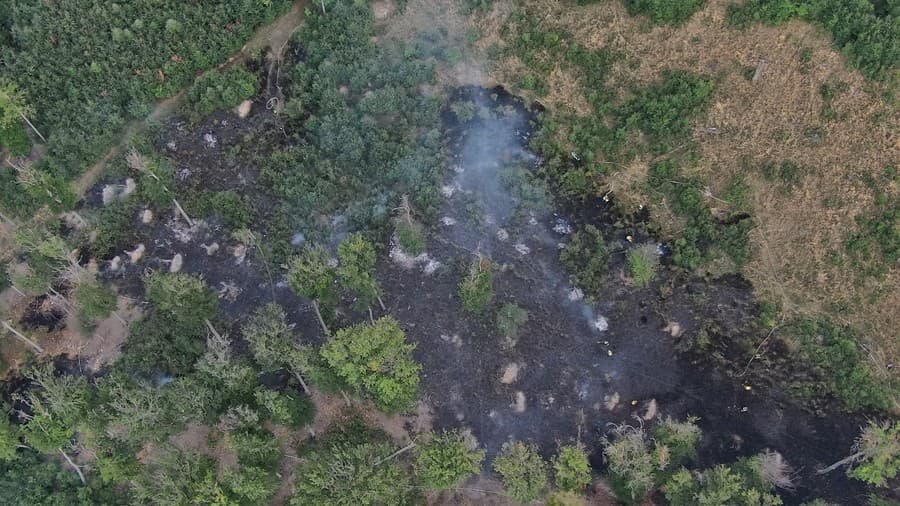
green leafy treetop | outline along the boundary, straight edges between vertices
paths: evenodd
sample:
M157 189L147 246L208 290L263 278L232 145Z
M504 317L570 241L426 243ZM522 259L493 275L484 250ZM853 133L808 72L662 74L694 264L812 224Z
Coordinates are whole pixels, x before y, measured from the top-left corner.
M212 318L216 314L217 308L216 298L208 288L201 277L187 274L174 274L155 272L146 277L144 281L147 299L153 304L156 309L175 324L177 330L183 330L193 333L202 332L205 327L204 320Z
M411 353L415 346L405 342L405 334L393 317L383 317L370 324L360 324L339 330L321 349L320 353L330 367L351 386L371 397L379 408L388 412L397 412L410 408L417 398L419 386L421 366L412 359Z
M469 476L478 472L485 455L484 451L471 448L466 439L461 433L454 431L434 435L430 441L417 449L415 465L416 473L423 485L429 489L442 490L453 487Z
M317 451L304 460L296 473L295 493L290 502L290 506L328 505L333 506L402 506L414 503L409 474L394 460L385 460L392 452L392 448L383 444L364 443L355 445L341 442Z
M309 351L294 344L293 332L287 322L285 313L282 307L274 303L270 303L258 309L243 327L244 338L249 342L251 350L257 363L265 369L270 370L284 368L290 371L298 380L306 393L310 392L302 374L309 366Z
M591 471L587 455L581 446L563 446L559 451L553 463L556 485L560 488L567 491L582 491L591 481Z
M320 247L315 247L306 250L301 254L291 258L288 264L288 282L292 290L299 295L311 300L322 328L326 335L330 333L325 323L322 315L323 311L330 312L337 301L337 293L335 285L336 274L334 265L326 250Z
M672 506L718 506L722 505L745 506L778 506L782 504L781 498L769 491L755 485L756 478L744 475L725 465L719 465L711 469L705 471L696 477L683 468L674 474L665 485L665 495Z
M888 480L895 478L900 470L900 422L878 424L871 421L868 426L864 429L856 445L862 455L860 458L861 464L850 472L850 476L876 486L885 486Z
M527 503L539 498L546 488L548 483L548 472L546 464L537 451L536 447L532 445L527 445L521 442L505 443L499 456L494 459L493 468L501 475L505 490L510 497L519 503Z
M376 258L374 247L359 234L353 234L340 243L338 250L339 266L337 270L337 275L342 285L347 289L355 293L358 298L358 306L362 308L371 306L375 301L380 301L383 310L384 306L380 299L380 289L374 277Z

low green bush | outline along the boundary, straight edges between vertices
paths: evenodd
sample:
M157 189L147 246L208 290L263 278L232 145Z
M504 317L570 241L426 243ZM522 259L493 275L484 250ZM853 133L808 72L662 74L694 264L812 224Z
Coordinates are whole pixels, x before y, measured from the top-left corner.
M528 503L540 497L546 489L548 484L548 471L546 462L540 456L535 446L525 444L521 442L505 443L500 454L494 459L493 467L501 476L506 493L514 500L523 503Z
M72 300L78 309L78 316L80 321L87 326L91 327L99 321L109 317L116 308L117 304L117 297L115 292L110 288L97 281L83 282L74 288L71 295Z
M496 324L498 330L502 336L509 339L517 338L520 328L527 323L529 319L529 315L528 311L513 303L506 303L498 310Z
M554 475L556 486L563 490L577 492L581 491L591 483L591 470L587 455L581 446L562 446L553 462Z
M471 313L480 315L484 313L492 302L494 296L493 287L493 275L491 269L491 264L489 260L485 258L477 258L471 263L468 273L459 284L458 293L465 310Z
M590 293L596 294L603 288L608 272L608 266L610 254L602 233L592 225L586 225L583 229L573 234L570 240L560 254L560 261L573 278L576 285Z
M238 105L244 100L257 94L259 85L259 77L240 66L234 66L222 71L216 70L207 72L197 79L187 93L187 100L193 111L202 116L208 115L216 110L230 108Z
M651 19L654 23L661 24L680 24L686 21L706 3L706 0L625 0L625 4L630 14L634 15L639 14L644 15Z
M293 392L278 392L271 390L260 388L255 393L256 402L265 409L273 422L291 427L300 428L309 424L315 416L315 407L310 399Z
M238 230L249 227L252 223L254 216L252 202L246 197L233 190L216 192L204 192L198 197L187 200L187 210L192 216L213 217L220 219L229 230Z
M649 147L653 153L660 154L670 151L689 137L691 120L706 108L715 86L711 80L683 71L675 71L667 74L662 82L638 91L635 96L618 111L618 115L624 128L639 128L649 137Z
M444 432L433 435L432 439L423 445L419 446L416 451L415 471L421 483L426 487L433 490L443 490L453 487L468 477L479 472L485 455L485 451L471 449L467 446L465 438L458 432Z
M637 287L644 287L648 285L656 275L659 265L659 256L656 245L650 244L646 244L630 250L629 249L626 258L629 276Z
M849 329L823 320L805 319L790 325L787 330L800 341L802 357L818 371L819 381L851 411L870 409L884 410L890 406L892 397L900 396L900 385L895 381L877 379L867 365L867 356Z
M13 156L26 156L31 152L32 146L32 142L25 129L22 125L17 124L13 124L0 129L0 149L4 148Z

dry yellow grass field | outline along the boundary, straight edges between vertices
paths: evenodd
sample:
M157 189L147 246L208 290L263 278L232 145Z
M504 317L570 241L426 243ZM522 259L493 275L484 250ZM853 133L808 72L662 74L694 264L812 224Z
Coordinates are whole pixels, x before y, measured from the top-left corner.
M620 2L603 2L582 8L550 0L525 1L527 10L549 29L563 29L588 48L609 48L623 56L614 65L607 84L621 98L635 88L658 81L665 70L680 69L711 76L717 84L708 110L694 123L693 138L701 158L685 171L708 181L710 208L726 205L716 198L734 176L742 176L750 189L747 203L756 225L750 236L752 260L742 269L761 299L780 303L786 315L823 315L852 326L870 347L874 366L886 374L885 364L900 359L900 338L896 325L900 310L900 268L894 265L882 279L865 278L846 266L840 267L829 261L829 254L843 251L846 239L856 228L855 217L873 212L874 190L864 182L867 176L879 176L886 166L900 166L900 113L896 104L884 100L884 85L864 79L831 44L829 34L807 22L793 21L778 27L756 25L742 31L729 26L725 18L730 0L713 0L681 27L651 26L645 18L630 16ZM637 186L644 180L651 158L634 159L604 183L626 206L649 205L661 227L669 233L677 232L679 222L661 202L650 201ZM583 115L593 113L568 69L558 66L547 80L550 92L539 100L550 109ZM788 194L747 166L768 161L780 162L787 160L808 170L800 185ZM510 9L502 1L491 15L469 20L494 43ZM498 62L488 77L511 86L522 77L523 65L513 57ZM840 119L823 120L821 85L844 86L830 104ZM879 189L893 199L900 194L896 181ZM819 139L810 138L809 131L820 131ZM757 80L746 76L760 69Z

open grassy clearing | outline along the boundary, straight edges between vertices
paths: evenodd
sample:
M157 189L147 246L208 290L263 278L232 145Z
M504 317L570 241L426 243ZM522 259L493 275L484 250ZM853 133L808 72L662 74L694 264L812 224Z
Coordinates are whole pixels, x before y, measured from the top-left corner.
M544 30L569 32L576 42L617 55L606 80L613 101L626 101L634 89L658 82L664 72L680 69L711 77L716 84L707 111L694 120L690 137L677 147L696 152L681 164L684 178L699 177L711 212L747 211L755 224L750 233L750 261L740 269L761 299L779 305L783 319L824 316L854 328L863 341L871 344L871 364L880 375L892 376L886 365L897 362L900 346L895 321L900 300L900 270L888 260L875 270L854 260L846 244L859 229L858 221L895 207L900 189L894 168L900 163L900 116L890 85L871 81L847 67L846 58L832 47L826 32L804 21L794 21L776 27L754 24L741 31L727 24L726 15L730 1L712 1L680 26L651 26L643 17L632 17L619 2L603 2L576 8L552 2L526 2L526 9ZM685 223L658 194L648 192L645 183L650 166L661 158L647 153L625 161L602 180L597 192L611 191L626 213L646 205L663 236L678 237ZM537 98L553 110L583 116L593 112L584 99L585 87L569 64L556 65L547 79L548 94ZM515 56L500 59L489 76L516 89L528 71ZM500 2L491 17L471 19L482 33L497 33L511 8ZM734 270L730 262L713 262L702 269L713 274ZM779 169L787 162L789 171Z

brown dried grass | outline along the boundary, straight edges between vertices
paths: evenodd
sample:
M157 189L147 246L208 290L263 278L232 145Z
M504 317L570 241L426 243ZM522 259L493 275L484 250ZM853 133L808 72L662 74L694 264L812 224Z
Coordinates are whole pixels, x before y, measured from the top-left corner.
M524 3L531 13L540 13L545 25L569 31L577 41L591 48L609 48L624 56L613 67L607 84L622 98L631 90L658 81L665 70L682 69L711 76L717 83L708 112L695 123L694 139L701 155L696 167L685 168L708 181L712 195L719 194L734 175L743 175L750 188L749 206L757 226L751 234L752 261L742 270L762 299L780 302L788 315L825 315L856 328L863 339L878 344L885 353L879 361L900 360L900 341L895 323L900 309L900 268L893 268L883 279L862 279L850 268L833 266L828 260L830 252L842 252L845 238L856 229L855 217L872 212L873 193L862 181L863 174L877 175L888 165L900 166L900 114L896 105L882 99L883 88L848 68L845 58L831 46L830 36L814 26L797 20L778 27L757 25L743 31L730 28L724 19L729 0L713 0L681 27L650 27L643 18L629 16L620 3L613 1L579 8L552 0L530 0ZM650 159L637 159L606 182L625 206L650 205L665 232L677 231L680 221L659 202L650 202L637 186L645 177ZM741 159L756 162L789 160L809 170L801 185L788 195L746 168ZM556 86L560 79L549 77L555 92L543 101L550 109L567 112L581 111L578 87ZM846 82L848 89L834 98L832 106L843 118L828 122L820 117L823 102L818 90L823 83ZM517 83L523 74L519 63L503 61L489 75L500 83ZM812 143L803 132L814 127L825 129L824 143ZM758 81L748 80L743 74L764 60L766 65ZM881 189L892 197L900 195L897 184ZM804 69L800 58L804 49L812 56ZM831 311L834 306L849 308L838 315Z

